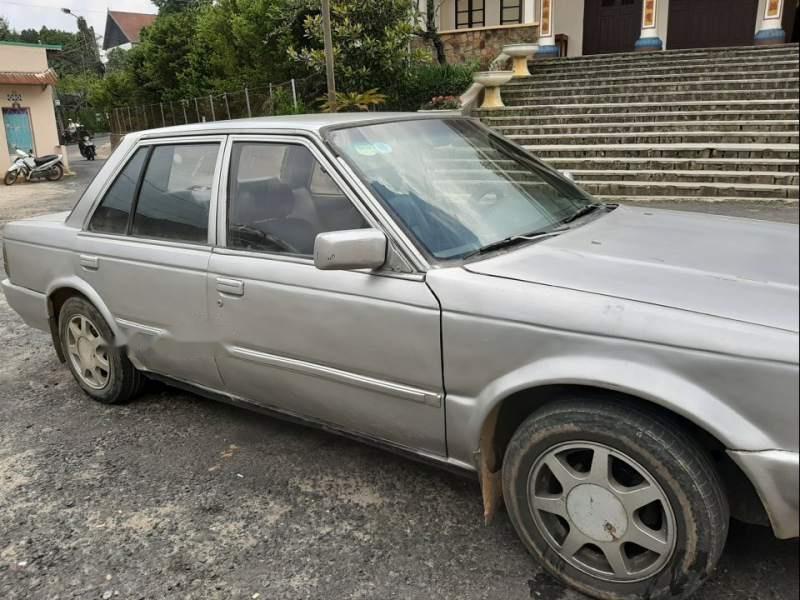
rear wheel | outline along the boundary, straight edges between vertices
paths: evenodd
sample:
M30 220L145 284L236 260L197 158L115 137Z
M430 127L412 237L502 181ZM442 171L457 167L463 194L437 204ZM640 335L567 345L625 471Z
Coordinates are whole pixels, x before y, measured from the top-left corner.
M503 492L512 523L529 550L550 573L567 584L591 596L609 600L637 597L672 600L689 597L713 570L721 554L727 534L729 512L721 482L707 454L677 424L635 406L604 401L569 401L548 406L530 416L517 430L507 448L503 466Z
M14 184L18 178L18 171L8 171L4 177L4 184L9 186Z
M134 368L122 349L113 345L113 335L102 316L92 304L80 297L71 297L62 306L59 316L59 327L60 341L70 369L77 382L89 396L100 402L111 404L121 403L131 400L141 389L144 382L144 376Z
M57 181L61 179L64 174L64 170L62 165L56 163L47 173L45 178L49 181Z

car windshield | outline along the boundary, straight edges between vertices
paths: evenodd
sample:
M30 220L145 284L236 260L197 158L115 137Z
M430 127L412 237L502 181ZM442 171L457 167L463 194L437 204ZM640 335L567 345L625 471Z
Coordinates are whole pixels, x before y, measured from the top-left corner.
M548 232L559 228L562 222L592 203L593 199L559 174L535 160L522 150L469 119L451 118L393 121L333 130L327 137L338 153L346 159L406 230L430 256L439 261L460 259L519 237Z

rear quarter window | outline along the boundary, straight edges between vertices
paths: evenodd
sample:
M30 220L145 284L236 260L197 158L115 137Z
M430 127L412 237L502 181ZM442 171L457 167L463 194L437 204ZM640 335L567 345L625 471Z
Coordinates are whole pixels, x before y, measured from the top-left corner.
M100 204L93 214L88 226L89 231L114 234L125 234L137 186L149 148L139 148L125 166L105 194Z

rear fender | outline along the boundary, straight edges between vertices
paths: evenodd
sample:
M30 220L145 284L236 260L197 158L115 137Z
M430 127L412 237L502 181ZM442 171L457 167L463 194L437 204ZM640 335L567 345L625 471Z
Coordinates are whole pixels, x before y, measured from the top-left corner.
M56 323L58 316L55 312L52 300L53 294L59 290L66 288L72 289L78 292L89 300L100 313L108 325L112 332L115 346L121 347L127 345L127 338L123 332L118 326L112 314L97 292L84 280L76 276L69 276L55 279L48 287L46 291L46 295L48 299L48 313L52 323ZM51 325L51 333L53 330L53 325ZM55 330L57 334L57 326Z

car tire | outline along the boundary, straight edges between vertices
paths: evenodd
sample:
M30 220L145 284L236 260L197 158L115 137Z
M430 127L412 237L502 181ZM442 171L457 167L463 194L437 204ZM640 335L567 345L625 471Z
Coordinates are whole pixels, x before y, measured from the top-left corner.
M79 385L93 399L106 404L118 404L130 401L141 391L146 379L131 363L123 348L113 345L113 334L108 325L99 312L92 304L82 297L74 296L65 301L59 313L59 335L62 348L68 366Z
M690 596L714 570L724 547L729 523L729 509L721 480L707 452L674 419L636 404L600 399L567 399L548 405L528 417L515 432L506 449L502 473L504 498L512 524L527 548L553 577L591 597L607 600L638 598L678 600Z

